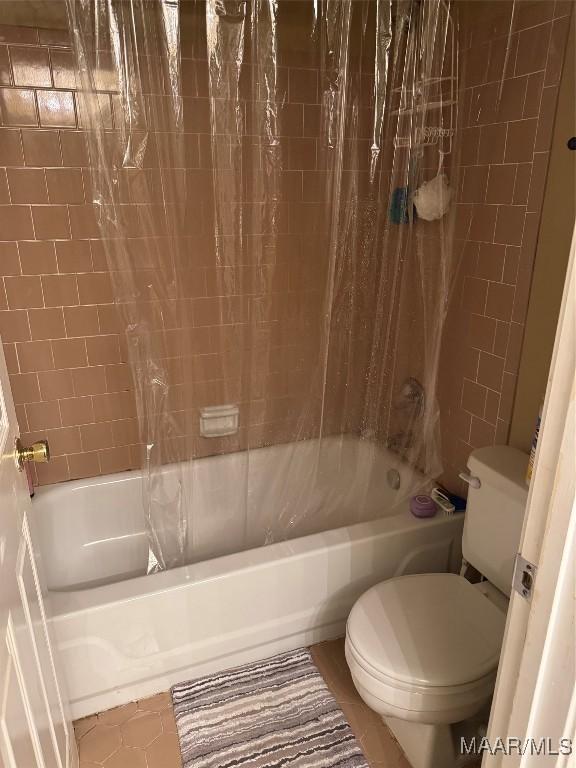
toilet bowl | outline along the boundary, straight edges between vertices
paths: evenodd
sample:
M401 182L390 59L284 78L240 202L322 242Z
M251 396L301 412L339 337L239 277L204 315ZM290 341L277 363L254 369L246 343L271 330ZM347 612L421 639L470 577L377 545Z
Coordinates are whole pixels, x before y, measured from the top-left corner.
M391 579L372 588L357 601L348 619L345 650L347 661L360 693L373 709L381 714L434 724L455 722L476 713L492 694L505 623L505 613L465 579L454 574L441 573L407 576Z
M473 585L461 576L441 573L397 577L377 585L363 595L354 606L347 622L345 653L355 686L365 703L382 716L399 739L414 768L450 768L455 765L455 747L449 726L473 717L485 707L493 692L505 623L506 599L487 583ZM424 741L429 742L429 754L419 758L413 751L422 749ZM401 723L402 735L397 732Z
M499 446L476 450L469 459L471 473L477 482L470 492L464 528L463 549L465 558L490 579L473 584L461 575L446 573L408 575L390 579L371 588L355 603L347 622L345 652L355 687L368 706L381 715L397 739L414 768L455 768L474 758L460 754L458 737L477 727L474 718L481 715L486 722L488 708L494 688L504 632L515 555L519 541L527 495L524 477L528 456L512 448Z

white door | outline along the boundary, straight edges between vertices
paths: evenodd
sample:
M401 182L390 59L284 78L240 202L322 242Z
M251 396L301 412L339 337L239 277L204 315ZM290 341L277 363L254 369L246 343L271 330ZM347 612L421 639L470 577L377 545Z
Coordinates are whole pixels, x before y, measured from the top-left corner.
M54 649L51 644L38 572L35 562L30 532L31 503L25 473L18 471L15 459L15 441L18 436L18 427L2 347L0 343L0 768L73 768L78 762L72 727L65 714L66 710L56 672Z

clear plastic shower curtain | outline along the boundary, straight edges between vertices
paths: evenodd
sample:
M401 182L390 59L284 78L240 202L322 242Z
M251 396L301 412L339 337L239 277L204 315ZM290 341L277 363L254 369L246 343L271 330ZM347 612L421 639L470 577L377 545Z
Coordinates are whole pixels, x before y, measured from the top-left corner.
M149 572L291 537L378 517L439 473L437 370L442 327L455 266L448 184L455 185L453 144L457 118L457 36L451 6L443 0L205 0L68 0L93 169L94 199L120 313L126 330L138 412L144 472L143 495L149 534ZM220 404L237 408L240 423L227 434L207 437L199 422L206 409ZM114 108L111 119L102 105L101 92L110 94ZM415 215L414 200L421 200L421 212L432 220Z
M174 353L170 330L182 326L179 302L182 260L182 237L185 230L185 171L180 67L179 6L173 2L119 2L76 0L68 5L80 83L80 110L87 133L90 156L94 206L112 279L116 302L127 341L140 433L132 439L142 445L142 460L145 470L142 494L149 538L149 573L181 564L188 537L188 517L181 512L186 506L187 473L164 477L159 468L177 458L174 445L182 432L171 408Z

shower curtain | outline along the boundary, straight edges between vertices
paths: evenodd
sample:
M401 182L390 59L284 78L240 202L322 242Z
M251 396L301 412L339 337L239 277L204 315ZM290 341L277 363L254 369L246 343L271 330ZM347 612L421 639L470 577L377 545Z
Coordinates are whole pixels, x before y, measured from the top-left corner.
M95 207L127 341L136 397L143 470L142 492L149 536L149 573L206 558L205 542L221 535L220 554L367 519L366 500L380 481L378 452L389 451L389 465L413 470L398 492L406 498L440 473L436 384L441 333L455 266L454 215L443 179L456 186L453 142L457 121L458 70L456 21L449 3L439 0L205 0L67 0L80 80L83 122L88 131ZM412 200L417 193L446 211L437 220L418 219ZM211 484L198 481L199 458L221 456ZM235 491L224 505L217 502L224 482ZM207 437L203 425L213 423L216 433Z

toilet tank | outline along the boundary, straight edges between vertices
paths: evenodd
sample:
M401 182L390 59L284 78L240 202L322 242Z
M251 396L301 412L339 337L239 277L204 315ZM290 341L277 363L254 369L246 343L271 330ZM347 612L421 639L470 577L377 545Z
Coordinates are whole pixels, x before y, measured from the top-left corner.
M529 455L509 446L492 446L474 450L467 461L470 474L480 480L480 488L470 487L465 518L462 549L464 558L502 592L510 595L515 557L518 551L528 493L525 478Z

